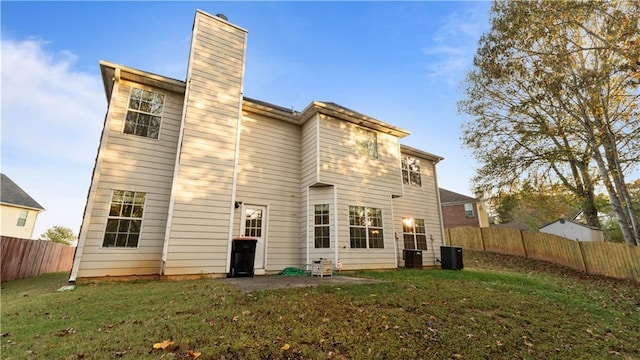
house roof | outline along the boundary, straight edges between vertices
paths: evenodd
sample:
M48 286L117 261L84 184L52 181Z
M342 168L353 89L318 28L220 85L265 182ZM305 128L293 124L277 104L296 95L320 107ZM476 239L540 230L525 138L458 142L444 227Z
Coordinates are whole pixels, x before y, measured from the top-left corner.
M473 202L474 204L478 200L472 197L461 194L448 190L439 187L439 189L441 204L466 203Z
M427 159L433 161L437 163L440 161L444 160L444 158L440 156L420 150L403 144L401 144L401 153L404 154L410 155Z
M44 208L21 188L7 176L4 174L0 174L0 203L33 209L38 210L44 210Z
M601 230L601 229L586 224L571 220L562 218L563 219L558 219L546 224L539 227L539 230L559 222L559 223L563 224L568 222L582 227L594 230Z

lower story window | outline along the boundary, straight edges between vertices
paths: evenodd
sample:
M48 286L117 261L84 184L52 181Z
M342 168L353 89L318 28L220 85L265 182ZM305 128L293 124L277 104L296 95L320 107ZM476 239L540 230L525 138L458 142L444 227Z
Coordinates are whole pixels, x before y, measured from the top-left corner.
M330 241L329 204L316 204L314 210L314 248L330 248Z
M420 249L425 250L427 249L426 230L424 219L403 218L402 222L403 226L404 249Z
M138 247L140 233L143 214L146 197L146 193L120 190L114 190L112 196L110 209L103 241L103 247L123 247L134 248Z
M372 208L360 206L349 206L350 243L351 248L384 248L383 224L382 219L382 210L377 208Z

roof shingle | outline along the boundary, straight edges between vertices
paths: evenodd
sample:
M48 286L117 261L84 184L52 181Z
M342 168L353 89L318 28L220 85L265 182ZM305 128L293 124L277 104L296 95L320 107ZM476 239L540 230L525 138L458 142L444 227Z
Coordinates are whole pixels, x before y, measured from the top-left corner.
M44 208L28 194L7 176L4 174L0 174L0 202L2 203L35 209L44 210Z

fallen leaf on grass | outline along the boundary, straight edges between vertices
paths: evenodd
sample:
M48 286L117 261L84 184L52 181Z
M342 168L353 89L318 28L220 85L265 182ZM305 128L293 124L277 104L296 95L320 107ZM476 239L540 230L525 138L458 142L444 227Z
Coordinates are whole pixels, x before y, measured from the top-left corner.
M168 347L174 344L174 342L169 339L166 340L162 342L156 343L153 344L153 349L160 349L164 350Z
M290 349L290 345L287 343L285 343L281 348L281 350L285 351Z
M201 352L194 352L193 350L189 350L187 353L188 356L192 359L196 359L201 356Z
M127 354L127 351L121 351L119 352L115 352L115 354L117 357L121 357Z

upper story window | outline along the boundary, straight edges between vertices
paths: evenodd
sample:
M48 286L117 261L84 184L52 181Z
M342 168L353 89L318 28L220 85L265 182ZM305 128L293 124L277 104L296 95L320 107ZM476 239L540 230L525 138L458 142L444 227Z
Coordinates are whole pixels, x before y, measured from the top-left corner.
M314 212L314 248L330 248L330 239L329 204L316 204Z
M350 244L351 248L384 248L383 226L382 217L382 210L377 208L372 208L360 206L349 206L349 216Z
M424 219L403 218L402 222L403 226L404 249L420 249L425 250L427 249L426 230L425 223Z
M144 208L145 205L146 193L120 190L114 190L112 196L110 209L103 241L103 247L121 247L136 248L138 245Z
M403 183L412 185L421 186L420 160L412 157L403 155L401 160L402 166L402 171Z
M132 88L129 100L124 130L124 133L146 137L154 139L158 139L161 121L164 105L164 95L158 93L137 88Z
M472 203L465 203L464 205L465 215L467 218L471 218L475 216L474 213L474 208Z
M358 155L370 157L368 158L372 159L378 159L377 137L377 133L373 131L360 127L355 127L355 133L356 151Z
M21 210L18 218L16 224L17 227L25 227L28 216L28 210Z

